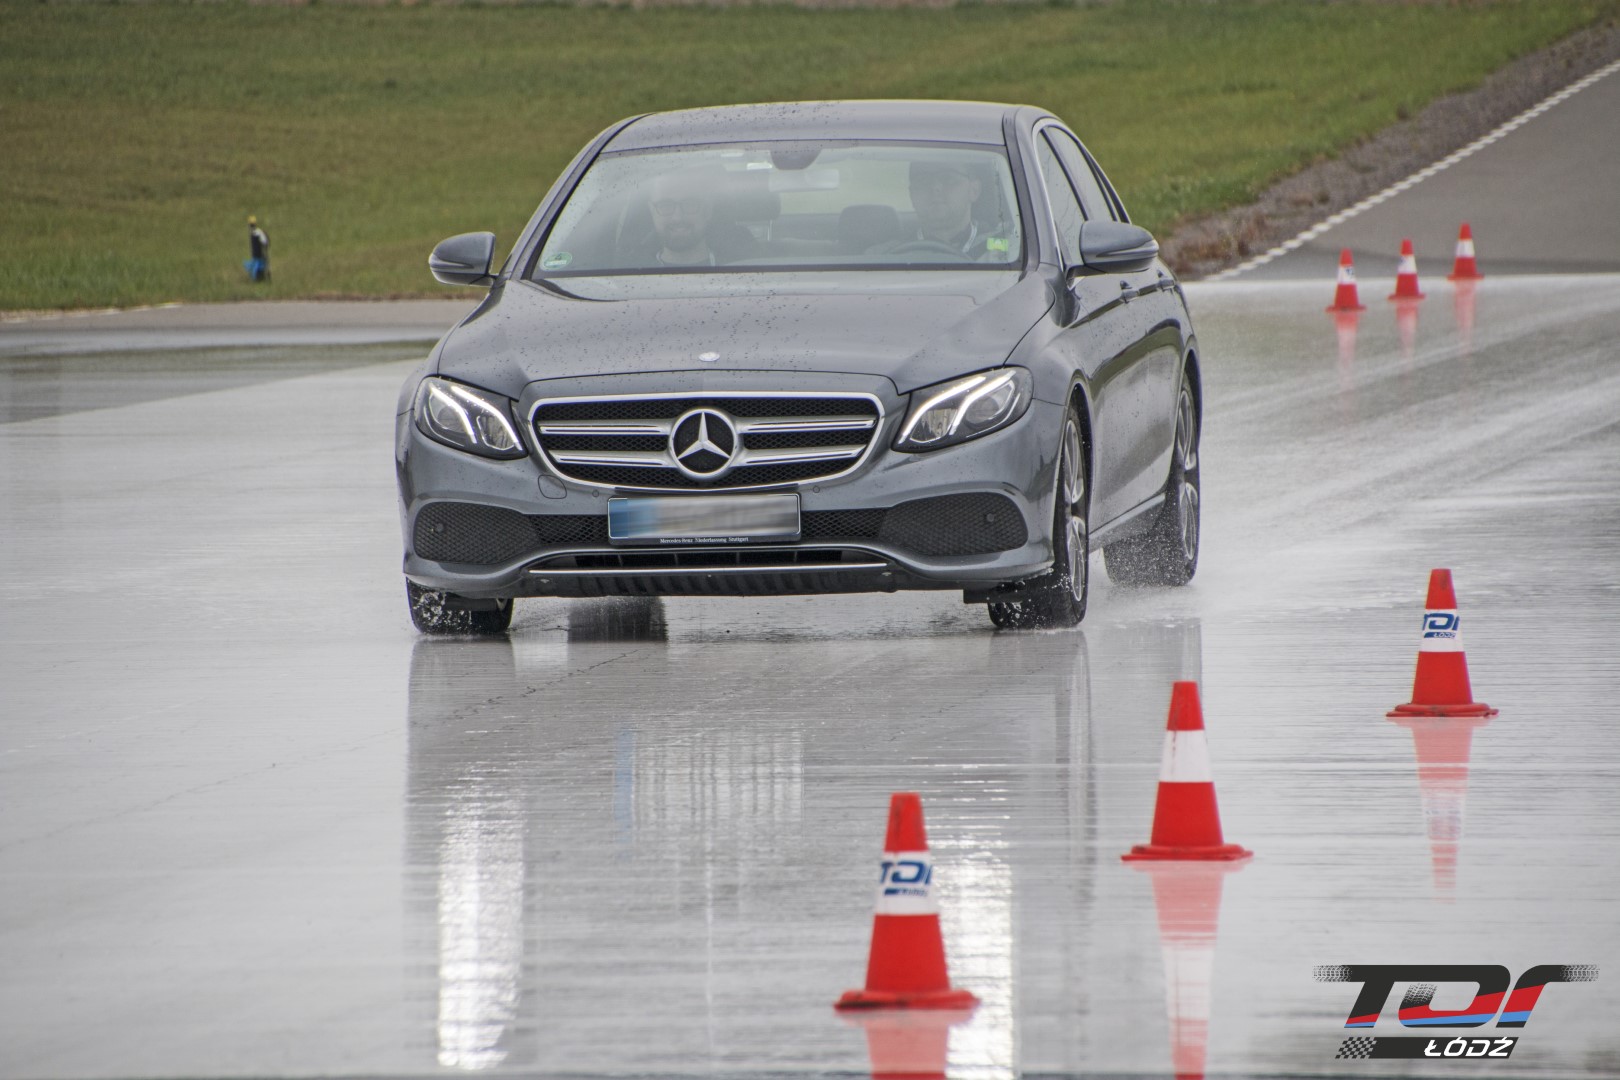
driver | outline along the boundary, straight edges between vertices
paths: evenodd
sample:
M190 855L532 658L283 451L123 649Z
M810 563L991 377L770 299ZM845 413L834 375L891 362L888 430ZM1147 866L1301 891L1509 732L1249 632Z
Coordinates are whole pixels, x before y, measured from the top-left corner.
M965 165L948 162L914 162L910 164L909 178L910 196L917 215L918 229L916 239L942 244L960 251L965 258L977 259L986 254L986 241L972 215L972 210L983 189L982 181Z

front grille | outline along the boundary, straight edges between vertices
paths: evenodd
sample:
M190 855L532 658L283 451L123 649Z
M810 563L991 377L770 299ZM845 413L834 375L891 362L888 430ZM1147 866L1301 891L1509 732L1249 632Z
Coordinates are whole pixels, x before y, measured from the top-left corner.
M787 395L783 394L710 394L706 395L569 399L539 403L532 419L537 443L552 467L563 476L592 485L645 489L722 490L790 485L831 478L852 471L869 452L884 415L876 399L864 394ZM709 411L708 448L696 442L697 418L676 422L696 409Z

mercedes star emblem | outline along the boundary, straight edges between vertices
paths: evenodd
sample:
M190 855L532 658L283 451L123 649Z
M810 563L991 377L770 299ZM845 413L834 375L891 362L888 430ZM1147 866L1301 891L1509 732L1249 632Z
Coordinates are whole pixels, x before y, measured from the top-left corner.
M671 428L669 451L677 468L688 477L701 480L715 479L730 468L740 449L740 440L731 419L717 410L698 408L683 414Z

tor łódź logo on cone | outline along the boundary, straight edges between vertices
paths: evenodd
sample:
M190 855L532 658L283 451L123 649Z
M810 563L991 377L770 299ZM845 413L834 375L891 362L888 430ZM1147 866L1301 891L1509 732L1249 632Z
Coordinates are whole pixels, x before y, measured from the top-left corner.
M1495 1020L1494 1030L1525 1028L1544 988L1551 983L1595 982L1599 969L1589 965L1537 965L1526 970L1514 981L1508 968L1498 965L1401 965L1321 965L1313 972L1318 982L1361 983L1361 988L1344 1025L1351 1029L1372 1029L1396 985L1408 986L1397 1015L1402 1027L1427 1029L1435 1034L1420 1036L1353 1036L1344 1039L1335 1057L1341 1059L1392 1058L1504 1059L1510 1057L1518 1041L1518 1035L1458 1033L1443 1029L1481 1028ZM1478 987L1469 1005L1451 1011L1431 1007L1441 984L1466 984Z

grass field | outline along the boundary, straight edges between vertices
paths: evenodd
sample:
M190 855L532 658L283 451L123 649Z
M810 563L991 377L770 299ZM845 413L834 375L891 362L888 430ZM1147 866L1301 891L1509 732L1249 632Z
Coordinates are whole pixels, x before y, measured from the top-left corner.
M1441 93L1468 87L1507 61L1620 9L1620 0L1508 0L1455 3L1324 3L1311 0L1149 0L1082 6L961 6L947 9L813 10L779 6L651 9L457 5L394 6L0 2L0 310L274 297L441 294L424 267L427 250L446 234L489 228L508 246L558 172L586 140L615 119L636 112L728 102L839 97L943 97L1038 103L1066 118L1099 155L1138 221L1162 231L1182 217L1246 201L1270 181L1385 126ZM255 212L272 236L274 283L254 287L244 277L247 214Z

